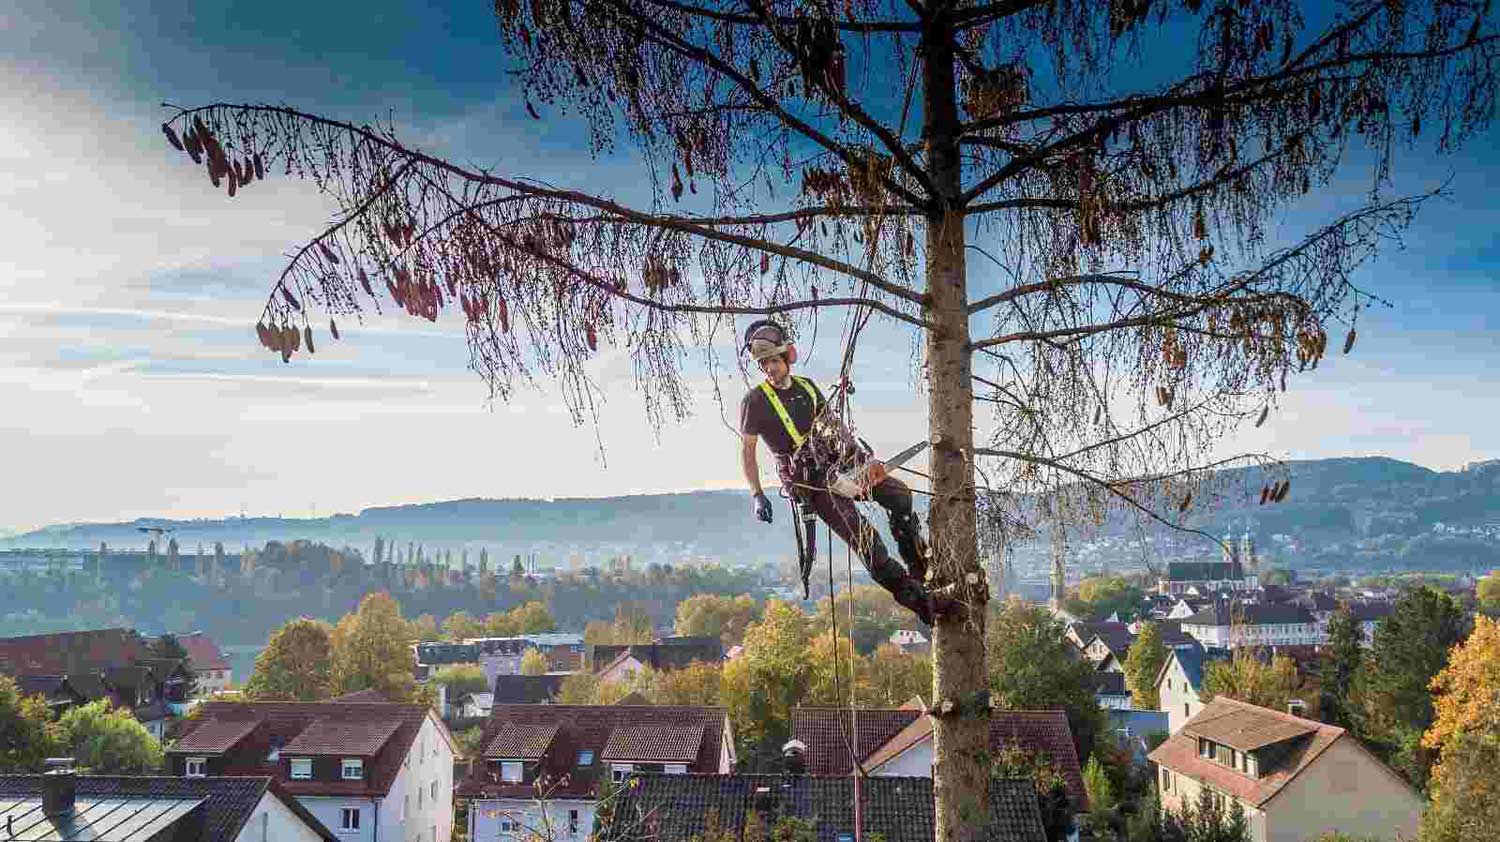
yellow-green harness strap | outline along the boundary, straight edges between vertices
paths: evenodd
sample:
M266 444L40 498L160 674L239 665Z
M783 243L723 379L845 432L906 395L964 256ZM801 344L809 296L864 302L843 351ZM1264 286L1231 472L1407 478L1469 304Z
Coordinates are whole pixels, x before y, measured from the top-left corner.
M794 448L800 448L807 437L798 431L786 408L777 395L776 390L769 382L763 380L759 385L767 397L773 409L782 422L792 441ZM793 376L793 380L807 392L811 400L815 413L818 403L818 397L815 387L807 379Z

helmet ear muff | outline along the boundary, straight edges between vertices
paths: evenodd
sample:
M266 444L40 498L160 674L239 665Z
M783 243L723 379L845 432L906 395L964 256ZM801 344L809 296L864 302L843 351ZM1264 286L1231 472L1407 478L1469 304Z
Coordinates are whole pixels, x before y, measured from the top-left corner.
M793 344L788 343L787 346L787 350L784 356L788 366L794 365L798 359L798 354L797 347Z

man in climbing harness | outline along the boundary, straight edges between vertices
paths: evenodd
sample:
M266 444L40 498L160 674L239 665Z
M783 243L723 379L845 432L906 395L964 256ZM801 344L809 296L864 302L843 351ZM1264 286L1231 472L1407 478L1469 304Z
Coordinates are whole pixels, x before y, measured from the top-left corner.
M766 379L746 394L741 403L742 469L753 496L755 517L768 524L773 520L772 506L762 489L756 447L762 437L775 456L782 488L799 502L808 506L857 553L874 580L892 593L898 603L914 612L925 624L931 625L934 615L952 610L952 599L932 596L923 583L928 567L927 548L922 538L909 487L893 477L885 476L858 497L872 499L888 512L890 528L905 566L892 559L875 529L861 516L851 497L831 490L830 476L834 468L828 448L811 441L815 422L828 405L813 381L790 373L797 358L796 349L778 323L763 319L750 325L745 332L743 348L758 365ZM813 533L809 528L807 537L799 539L805 588ZM884 472L876 465L877 477Z

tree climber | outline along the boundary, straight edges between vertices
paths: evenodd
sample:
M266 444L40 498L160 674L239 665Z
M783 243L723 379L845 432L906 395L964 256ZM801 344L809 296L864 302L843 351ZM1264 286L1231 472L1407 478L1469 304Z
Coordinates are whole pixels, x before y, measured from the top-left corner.
M756 444L763 438L774 455L783 489L795 499L809 504L819 517L855 551L874 580L892 593L897 603L913 611L928 626L935 615L952 610L953 599L931 595L923 583L928 567L928 557L909 487L893 477L883 475L882 465L874 464L876 481L860 499L872 499L888 512L890 528L905 567L893 560L873 526L861 516L851 497L831 491L830 475L840 453L814 435L815 422L828 406L826 400L812 380L790 374L798 353L782 327L771 320L753 322L746 330L742 348L759 366L766 379L746 394L741 403L741 466L753 496L755 516L764 523L772 523L773 509L761 486Z

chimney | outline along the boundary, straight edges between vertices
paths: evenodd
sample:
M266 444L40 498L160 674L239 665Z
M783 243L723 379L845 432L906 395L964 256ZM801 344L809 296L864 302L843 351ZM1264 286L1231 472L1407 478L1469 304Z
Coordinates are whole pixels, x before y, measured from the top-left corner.
M76 778L71 757L55 757L45 759L45 772L42 783L44 815L50 818L68 817L73 813L76 793Z
M794 738L783 745L782 752L786 774L791 775L806 775L806 764L805 760L806 744Z

